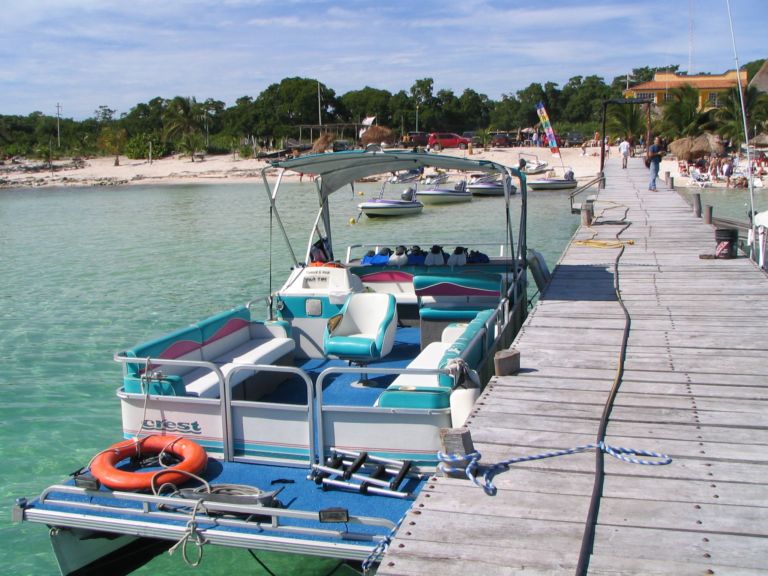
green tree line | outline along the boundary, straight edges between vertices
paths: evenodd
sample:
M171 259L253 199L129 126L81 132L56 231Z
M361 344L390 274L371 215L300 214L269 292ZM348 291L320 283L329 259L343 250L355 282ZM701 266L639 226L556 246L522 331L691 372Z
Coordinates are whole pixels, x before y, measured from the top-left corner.
M114 155L125 154L133 158L159 157L176 152L190 155L193 161L197 152L239 152L248 156L258 144L271 143L278 145L286 138L309 137L309 131L299 132L299 125L356 123L368 116L376 116L376 122L400 133L411 131L445 131L488 130L513 131L538 124L536 104L543 101L558 134L576 130L588 134L599 127L602 101L607 98L618 98L627 86L649 81L657 70L678 70L677 65L658 68L644 67L634 69L631 75L615 77L609 85L599 76L574 76L561 87L554 82L534 83L514 93L505 94L497 101L468 87L459 95L448 89L435 90L433 78L417 79L408 91L391 92L366 86L337 96L334 90L315 79L292 77L271 85L256 97L244 96L228 107L221 101L209 98L202 102L190 97L156 98L138 104L118 117L116 111L104 105L99 107L90 118L80 121L33 112L27 116L0 115L0 156L61 156ZM694 90L686 86L672 91L660 118L654 118L653 130L670 138L712 129L733 140L739 139L738 101L728 94L718 109L706 111L699 109ZM639 107L621 106L610 109L609 133L615 136L637 136L645 131L645 117ZM765 96L751 91L748 95L752 125L764 127L766 120ZM763 60L745 65L750 77L759 68Z

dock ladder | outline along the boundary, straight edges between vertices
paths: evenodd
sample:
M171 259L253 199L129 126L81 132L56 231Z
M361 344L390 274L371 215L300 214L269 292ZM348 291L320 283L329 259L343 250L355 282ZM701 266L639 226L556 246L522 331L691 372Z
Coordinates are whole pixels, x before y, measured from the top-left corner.
M324 489L331 487L356 491L362 494L374 494L399 498L408 498L412 496L409 492L400 489L413 464L408 460L402 461L384 458L370 455L366 452L355 452L331 448L331 454L324 464L313 464L309 478Z

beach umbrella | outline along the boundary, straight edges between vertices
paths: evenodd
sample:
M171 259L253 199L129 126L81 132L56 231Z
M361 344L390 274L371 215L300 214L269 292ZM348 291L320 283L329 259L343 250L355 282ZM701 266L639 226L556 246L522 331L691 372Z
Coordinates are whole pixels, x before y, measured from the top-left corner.
M378 126L372 126L363 132L361 139L363 146L367 146L369 144L378 144L385 143L390 144L394 142L394 133L390 128L376 125Z
M335 138L333 134L329 132L325 132L318 137L313 144L312 153L322 153L329 149L332 145Z
M676 156L679 160L690 161L694 159L691 153L692 143L694 139L690 137L685 137L672 141L668 146L669 151Z
M676 140L669 144L668 149L681 160L689 161L713 154L718 155L724 153L725 149L718 135L706 133L695 137L687 137Z
M761 133L755 137L750 140L750 144L760 147L764 147L768 146L768 133Z

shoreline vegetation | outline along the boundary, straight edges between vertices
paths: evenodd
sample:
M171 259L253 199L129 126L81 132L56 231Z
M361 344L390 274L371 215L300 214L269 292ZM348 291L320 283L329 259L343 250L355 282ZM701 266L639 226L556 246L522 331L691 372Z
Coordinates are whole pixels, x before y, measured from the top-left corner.
M0 165L0 189L21 188L109 186L248 183L261 176L261 171L270 161L259 159L242 159L226 155L210 155L192 162L188 156L173 156L154 160L151 164L145 160L132 160L122 156L116 166L114 156L92 158L81 160L68 159L55 161L51 165L39 161L21 160ZM509 148L474 149L471 153L465 150L447 149L439 153L497 162L509 166L517 166L520 153L537 155L540 160L547 161L558 176L562 176L564 165L574 171L577 179L591 179L598 173L600 164L599 147L588 147L584 156L580 148L560 148L562 160L551 156L549 149L542 147L513 147ZM677 179L679 175L677 161L668 157L663 160L660 174L668 171ZM619 157L617 147L612 146L605 163L617 161ZM286 173L285 178L300 181L300 174ZM677 184L685 187L685 178L681 177ZM533 179L545 177L547 173L529 177Z

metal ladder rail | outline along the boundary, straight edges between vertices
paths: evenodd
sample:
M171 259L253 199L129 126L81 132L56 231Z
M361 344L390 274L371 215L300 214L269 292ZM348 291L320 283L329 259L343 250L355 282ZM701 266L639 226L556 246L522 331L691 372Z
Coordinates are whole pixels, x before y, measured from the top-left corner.
M574 203L574 198L578 195L586 191L596 184L603 184L605 180L605 176L601 173L596 177L585 184L580 186L569 195L570 208L572 214L578 214L581 210L582 204L578 203ZM592 199L593 200L597 199L597 195L595 195Z

